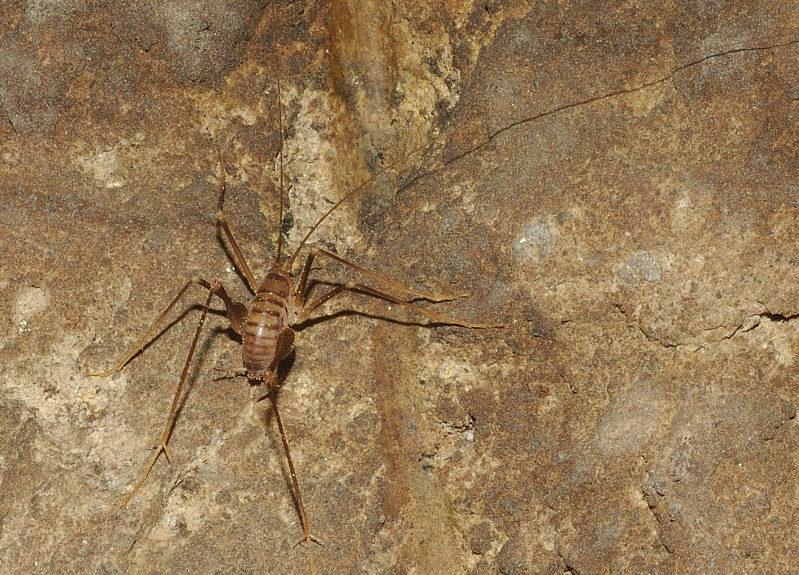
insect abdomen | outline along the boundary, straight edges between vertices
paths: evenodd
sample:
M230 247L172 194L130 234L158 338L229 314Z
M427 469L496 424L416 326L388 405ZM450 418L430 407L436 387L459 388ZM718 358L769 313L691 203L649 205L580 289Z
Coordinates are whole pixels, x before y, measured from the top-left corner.
M278 334L285 328L295 322L293 310L294 306L291 298L293 291L293 280L289 274L279 271L271 271L259 288L246 320L243 337L243 363L249 375L257 377L268 370L274 364Z

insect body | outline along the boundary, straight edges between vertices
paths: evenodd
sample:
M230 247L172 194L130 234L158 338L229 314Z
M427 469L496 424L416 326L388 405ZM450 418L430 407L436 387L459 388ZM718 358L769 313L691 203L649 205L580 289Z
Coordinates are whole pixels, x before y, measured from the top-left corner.
M248 375L257 379L267 373L276 369L278 363L284 359L292 349L294 337L291 327L297 321L296 306L291 298L294 291L294 281L290 274L280 269L274 269L268 273L266 278L259 288L243 328L242 338L244 367Z

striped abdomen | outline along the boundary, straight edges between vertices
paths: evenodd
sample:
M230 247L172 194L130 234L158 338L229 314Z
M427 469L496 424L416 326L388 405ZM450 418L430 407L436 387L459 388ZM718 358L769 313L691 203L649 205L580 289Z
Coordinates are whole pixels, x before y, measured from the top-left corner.
M243 349L243 362L249 376L258 378L272 367L275 368L290 350L281 350L286 354L282 357L276 357L276 351L278 336L281 330L292 325L296 320L293 298L294 279L286 272L273 270L269 272L259 288L246 320L242 337Z

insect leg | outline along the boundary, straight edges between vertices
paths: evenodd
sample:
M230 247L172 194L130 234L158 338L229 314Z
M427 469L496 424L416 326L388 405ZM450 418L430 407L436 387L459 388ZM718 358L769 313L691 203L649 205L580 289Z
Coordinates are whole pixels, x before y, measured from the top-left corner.
M457 299L468 297L468 293L450 295L444 294L431 294L418 291L388 279L328 251L320 248L312 248L306 260L298 287L298 294L305 295L308 277L313 260L317 255L321 255L340 263L390 288L433 302L451 301ZM298 302L301 308L304 303L304 299Z
M160 440L150 461L146 469L132 490L124 499L122 504L123 508L135 494L146 479L156 462L162 451L169 462L169 458L166 450L166 446L174 424L180 404L180 400L190 364L196 348L200 333L202 328L212 299L215 293L214 287L210 287L208 296L204 305L202 314L198 322L192 342L173 400L166 426Z
M482 329L503 327L503 324L474 323L461 320L451 316L437 313L387 293L356 282L348 282L335 287L325 294L303 307L298 316L298 322L307 320L311 312L337 295L345 291L351 291L358 292L394 303L401 306L426 316L437 322L471 328Z
M202 278L193 278L187 282L150 327L134 346L132 350L110 369L104 372L88 372L89 376L107 376L117 371L123 367L146 346L165 316L169 313L191 285L198 285L208 290L208 296L204 305L180 379L178 386L175 393L165 429L153 455L144 473L122 503L123 507L128 503L149 474L162 451L169 461L166 447L180 404L180 400L190 364L195 352L200 333L209 309L214 294L224 301L231 325L235 331L240 332L246 315L246 307L242 304L231 299L219 282L210 283Z
M311 575L313 575L314 571L312 553L312 541L317 541L311 534L309 524L301 494L299 484L290 451L287 439L279 413L276 395L277 383L275 373L271 372L267 381L269 389L268 394L278 427L285 454L286 456L293 485L303 530L303 538L299 540L295 546L305 541L307 550L309 567Z
M220 186L217 205L216 217L226 236L235 255L237 264L244 275L249 286L254 294L257 290L257 283L238 245L228 224L223 211L223 205L225 190L225 171L221 144L217 133L215 132L218 153L220 165Z
M192 285L199 285L211 291L220 297L226 305L227 314L235 331L239 334L247 311L244 305L231 299L227 294L222 286L218 284L216 291L210 283L201 278L192 278L183 286L179 292L136 343L130 351L116 364L107 370L100 372L88 371L87 376L106 377L120 370L150 342L159 325L165 317L182 297L188 288Z

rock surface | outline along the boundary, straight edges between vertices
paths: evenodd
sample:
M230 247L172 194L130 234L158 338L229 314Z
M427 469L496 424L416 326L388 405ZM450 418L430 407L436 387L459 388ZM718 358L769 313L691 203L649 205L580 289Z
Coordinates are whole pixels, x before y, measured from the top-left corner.
M240 367L240 348L216 303L190 373L190 387L169 444L170 465L163 456L127 508L120 505L160 437L205 295L194 288L161 335L121 371L105 379L85 375L122 358L189 277L217 278L242 302L250 297L214 222L220 172L213 132L220 134L227 180L226 214L250 266L260 280L275 260L279 190L277 78L282 84L287 252L295 249L312 224L347 191L377 175L318 230L311 242L418 290L470 294L469 299L429 306L467 320L505 323L500 331L431 326L408 310L355 295L335 299L323 310L332 318L303 326L279 399L313 532L325 544L314 548L318 573L412 574L793 573L798 569L796 396L799 232L799 6L795 2L661 3L651 9L634 4L485 2L479 3L282 2L180 1L164 3L9 2L0 9L0 306L5 320L0 339L0 573L308 573L299 523L282 447L268 405L252 404L247 382L214 370ZM314 274L322 283L358 277L333 262L320 260Z

